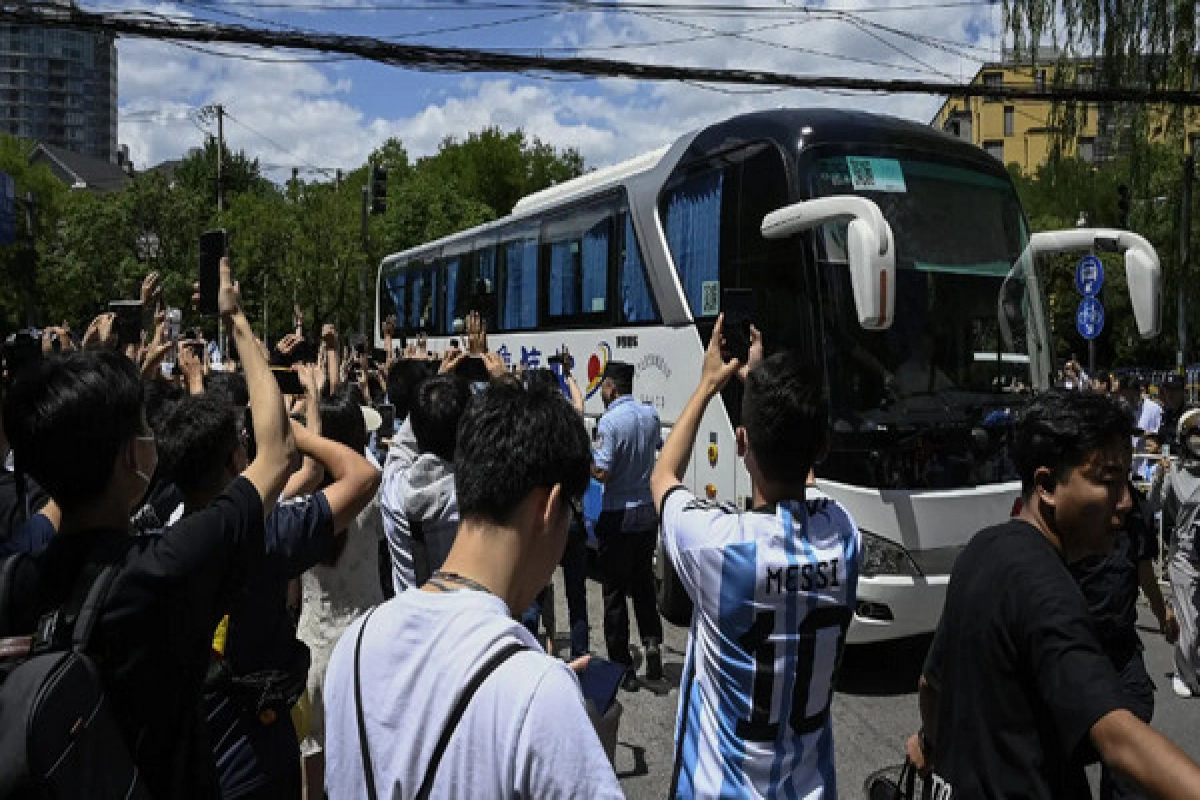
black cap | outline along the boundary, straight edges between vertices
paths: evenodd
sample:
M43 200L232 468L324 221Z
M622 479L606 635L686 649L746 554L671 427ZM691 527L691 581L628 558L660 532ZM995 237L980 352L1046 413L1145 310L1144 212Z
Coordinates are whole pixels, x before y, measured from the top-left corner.
M631 384L633 380L635 369L633 365L627 363L616 361L609 361L605 368L603 377L607 379L610 378L618 383Z

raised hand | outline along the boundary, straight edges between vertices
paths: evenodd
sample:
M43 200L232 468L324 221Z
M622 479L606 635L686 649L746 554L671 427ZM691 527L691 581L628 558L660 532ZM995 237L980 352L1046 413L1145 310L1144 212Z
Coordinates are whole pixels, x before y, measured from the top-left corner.
M466 322L468 353L481 356L488 351L487 340L486 322L477 311L473 311L468 314Z
M718 393L733 375L738 372L741 365L737 359L733 359L727 362L722 358L722 350L724 343L723 329L724 325L724 314L719 314L710 341L705 353L702 365L701 384L706 391L712 394ZM761 351L761 338L759 345Z
M293 333L289 333L282 337L276 344L276 350L285 356L290 355L299 345L303 338Z
M497 353L493 352L485 352L482 356L483 361L489 375L494 379L506 374L508 370L503 358Z
M221 316L226 318L235 315L241 311L239 284L233 279L230 260L227 256L220 260L220 287L218 295L218 310Z
M94 318L84 335L82 342L83 350L115 349L118 342L114 325L115 319L115 314L111 312L104 312Z
M465 351L451 349L446 352L439 367L438 375L447 375L452 373L464 359L470 357Z
M161 287L159 281L159 275L155 270L145 276L141 285L140 294L140 300L144 309L149 309L161 300Z
M749 373L764 357L763 339L761 332L752 324L750 327L750 343L747 360L747 363L741 367L738 371L739 378L744 382L747 378Z

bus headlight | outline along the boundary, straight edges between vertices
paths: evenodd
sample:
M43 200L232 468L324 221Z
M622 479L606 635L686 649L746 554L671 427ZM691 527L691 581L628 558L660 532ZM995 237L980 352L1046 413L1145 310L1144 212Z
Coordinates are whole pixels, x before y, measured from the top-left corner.
M863 553L860 568L860 575L864 577L893 576L922 577L922 573L906 550L895 543L861 529L863 545Z

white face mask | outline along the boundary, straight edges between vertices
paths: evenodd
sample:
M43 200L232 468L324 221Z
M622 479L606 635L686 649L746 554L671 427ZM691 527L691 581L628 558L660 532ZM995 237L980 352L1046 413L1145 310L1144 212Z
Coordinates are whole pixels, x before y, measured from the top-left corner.
M136 441L148 441L156 445L153 449L154 455L151 465L145 474L139 468L134 470L135 474L149 485L157 467L158 459L157 453L156 440L154 436L138 436L134 437Z

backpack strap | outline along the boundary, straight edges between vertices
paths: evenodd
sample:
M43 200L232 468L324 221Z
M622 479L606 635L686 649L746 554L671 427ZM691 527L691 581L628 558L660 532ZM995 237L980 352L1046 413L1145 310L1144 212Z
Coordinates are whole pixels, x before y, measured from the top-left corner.
M365 781L369 800L377 800L378 796L374 780L373 767L365 722L362 698L360 660L362 642L367 623L379 606L375 606L366 613L356 639L354 657L354 695L360 750Z
M518 641L512 641L495 653L476 673L462 691L447 721L435 748L421 785L416 795L416 800L426 800L430 795L436 773L448 744L470 701L483 682L502 664L518 652L527 649L525 645Z
M20 562L27 555L23 553L16 553L4 559L0 567L0 635L12 635L11 612L11 605L12 595L15 590L15 583L16 575Z
M101 568L99 574L91 581L84 600L74 620L72 631L72 645L76 651L82 652L87 649L96 624L101 615L111 587L119 570L118 565L110 563Z

